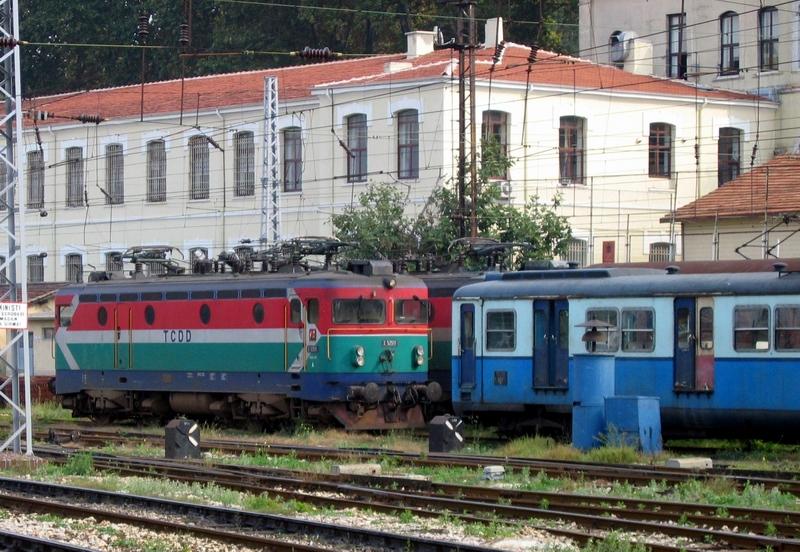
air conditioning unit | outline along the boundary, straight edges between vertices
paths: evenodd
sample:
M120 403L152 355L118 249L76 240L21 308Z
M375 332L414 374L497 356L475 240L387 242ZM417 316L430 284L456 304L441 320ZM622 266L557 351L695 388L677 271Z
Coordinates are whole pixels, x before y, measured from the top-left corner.
M500 198L503 200L510 200L512 192L512 187L510 181L498 181L498 185L500 192Z
M633 31L615 31L610 38L610 61L614 64L622 64L629 56L635 39L638 38L638 34Z

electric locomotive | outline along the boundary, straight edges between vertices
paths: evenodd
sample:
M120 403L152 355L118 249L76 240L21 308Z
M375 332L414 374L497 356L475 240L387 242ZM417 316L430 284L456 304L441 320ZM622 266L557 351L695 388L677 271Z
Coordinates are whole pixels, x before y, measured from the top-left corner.
M441 398L441 387L428 379L429 344L427 289L418 278L394 274L390 263L373 261L352 264L349 270L307 270L294 264L282 267L280 272L232 272L144 277L136 270L133 278L105 280L67 286L56 296L56 390L64 406L75 414L103 420L152 416L163 418L178 414L240 420L316 419L334 421L352 430L424 426L424 407Z
M457 414L472 414L530 429L568 432L579 385L585 385L586 374L578 373L576 358L611 356L614 395L658 397L664 435L721 435L797 438L790 429L800 423L800 406L795 398L800 390L800 272L787 272L783 263L773 272L680 274L672 267L666 271L643 269L592 269L537 271L487 275L487 281L459 288L453 299L453 401Z

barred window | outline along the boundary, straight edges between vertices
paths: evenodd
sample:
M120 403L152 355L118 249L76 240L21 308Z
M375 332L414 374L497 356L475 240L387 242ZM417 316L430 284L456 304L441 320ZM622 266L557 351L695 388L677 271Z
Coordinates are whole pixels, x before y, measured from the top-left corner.
M234 134L235 160L235 185L234 194L239 197L246 196L253 196L255 193L255 164L254 157L255 153L254 138L253 132L249 131L241 131Z
M66 205L70 207L78 207L83 205L83 194L84 188L83 177L84 165L81 147L71 147L66 149L66 168L67 174L66 189Z
M654 311L651 309L624 309L621 314L621 325L622 351L629 352L649 352L654 350Z
M120 204L124 202L124 165L123 148L121 144L108 144L105 150L106 172L106 204Z
M739 26L738 15L734 12L730 11L723 14L720 18L721 52L720 50L720 75L733 75L738 74L739 70Z
M655 242L649 245L649 262L666 262L671 260L671 244L668 242Z
M36 150L27 153L27 208L38 209L44 207L44 172L45 168L43 152Z
M83 263L81 254L69 254L65 256L66 274L66 280L69 282L83 282Z
M27 258L27 265L28 281L31 283L40 283L44 281L44 258L39 255L29 255Z
M121 253L122 252L116 251L105 253L105 259L106 271L119 271L123 270L123 263Z
M282 130L283 146L283 183L284 191L289 192L301 191L302 187L302 140L301 129L297 127L292 127Z
M205 199L209 199L209 146L207 138L201 135L191 137L189 141L190 163L190 197L192 200Z
M734 350L742 352L761 352L769 350L769 306L745 306L735 307L734 312Z
M585 119L580 117L566 116L560 118L559 139L559 155L560 183L565 184L584 183L585 149Z
M491 311L487 313L486 324L486 345L487 351L513 351L515 348L515 313L512 309L502 311Z
M594 341L594 347L590 341L585 342L587 352L616 352L619 348L619 340L618 311L615 309L599 308L587 309L586 314L586 322L594 321L603 322L610 325L597 324L599 326L586 328L590 330L596 329L598 333L597 337Z
M417 110L410 109L401 111L397 114L398 128L398 178L407 179L419 178L419 129L418 114Z
M571 238L568 243L566 253L562 256L562 260L575 264L580 267L587 265L588 249L588 245L586 240Z
M674 127L666 123L650 123L649 146L649 177L671 177L672 173L672 158L674 134Z
M719 130L718 151L718 187L738 177L740 173L741 147L741 142L742 132L739 128L726 127Z
M166 157L165 142L162 140L154 140L147 143L147 202L162 202L166 201Z
M347 131L347 146L349 151L347 155L347 177L348 182L361 182L366 180L367 174L367 120L365 114L354 114L347 117L346 121Z
M779 70L778 49L779 32L778 27L778 10L774 7L767 7L759 10L759 67L761 71Z

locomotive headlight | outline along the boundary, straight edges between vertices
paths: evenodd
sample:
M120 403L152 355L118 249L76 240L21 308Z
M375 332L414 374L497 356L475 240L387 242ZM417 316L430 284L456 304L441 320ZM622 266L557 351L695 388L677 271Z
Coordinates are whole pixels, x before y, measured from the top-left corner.
M365 351L364 347L359 345L354 348L354 353L353 364L358 367L363 367L365 364Z
M416 366L422 366L424 363L424 348L421 344L414 347L414 361Z

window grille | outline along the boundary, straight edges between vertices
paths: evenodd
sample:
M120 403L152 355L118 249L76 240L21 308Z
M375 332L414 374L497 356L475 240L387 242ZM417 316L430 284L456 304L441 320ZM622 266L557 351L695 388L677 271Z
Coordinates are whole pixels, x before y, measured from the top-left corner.
M347 144L349 152L347 156L347 168L348 182L361 182L366 181L367 173L367 123L365 114L354 114L346 118L347 130Z
M494 140L499 146L500 154L507 157L508 153L508 114L500 111L484 111L482 117L482 137L484 141ZM489 178L508 179L507 171L501 173L489 175Z
M44 258L38 255L29 255L27 258L27 263L28 281L31 283L40 283L44 281Z
M671 177L672 173L672 157L674 133L673 126L666 123L650 123L649 146L649 176L654 177Z
M78 254L68 254L65 259L66 271L66 280L69 282L83 282L83 268L82 255Z
M83 181L83 160L81 147L71 147L66 150L67 189L66 205L69 207L78 207L83 205L83 192L84 188Z
M668 242L656 242L649 245L649 262L666 262L671 260L671 244Z
M106 204L122 204L124 201L124 165L123 148L121 144L108 144L106 147L106 198Z
M27 208L38 209L44 207L44 157L42 151L32 151L27 153L27 185Z
M560 118L559 139L559 152L560 182L563 184L584 183L585 124L585 119L578 117L569 116Z
M734 12L726 12L720 18L720 32L721 40L720 63L720 75L734 75L739 73L739 44L738 40L739 26L738 15Z
M671 78L676 78L685 79L687 72L688 56L686 52L685 46L687 38L686 33L685 14L671 14L667 16L668 20L668 40L667 44L668 48L667 57L668 61L667 72L667 76Z
M116 251L114 252L107 252L105 255L105 259L106 271L119 271L123 270L123 263L121 255L121 252Z
M235 158L235 184L234 193L236 197L249 196L255 195L255 164L254 157L255 153L254 138L253 132L249 131L241 131L234 134Z
M759 67L761 71L779 70L778 47L778 10L774 7L767 7L759 10Z
M194 136L189 140L190 162L190 197L192 200L209 199L209 146L207 138L203 135Z
M718 151L718 185L720 186L738 177L740 173L741 153L741 142L742 130L731 127L726 127L719 130Z
M155 140L147 143L147 202L162 202L166 201L166 157L165 142L162 140Z
M397 117L398 123L398 178L404 179L405 178L411 179L419 177L419 131L418 112L415 110L405 110L398 113Z
M566 253L563 257L563 260L571 263L575 263L579 266L585 266L587 263L588 245L586 240L571 238L568 243Z
M302 144L301 129L297 127L283 129L283 171L284 191L289 192L301 191L302 187Z

